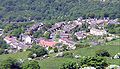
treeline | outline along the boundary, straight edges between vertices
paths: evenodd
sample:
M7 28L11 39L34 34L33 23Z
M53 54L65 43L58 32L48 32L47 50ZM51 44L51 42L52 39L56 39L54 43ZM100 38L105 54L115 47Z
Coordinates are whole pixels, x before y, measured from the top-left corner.
M10 22L14 21L21 22L33 20L46 21L51 23L54 22L59 21L70 20L75 19L81 16L84 18L92 17L92 18L94 17L99 18L103 17L118 18L120 17L120 13L119 10L120 12L119 6L120 8L119 0L107 0L106 2L102 2L99 0L95 1L97 0L0 0L0 20L2 21L6 21L6 20Z

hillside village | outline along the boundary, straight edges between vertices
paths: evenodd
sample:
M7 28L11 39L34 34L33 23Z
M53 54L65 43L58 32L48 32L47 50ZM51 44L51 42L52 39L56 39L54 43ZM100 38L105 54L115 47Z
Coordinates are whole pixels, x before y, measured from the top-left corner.
M46 48L51 47L53 48L58 47L56 48L62 47L63 44L68 45L66 46L70 49L76 49L75 44L79 43L79 41L83 40L90 37L90 36L99 37L101 36L102 37L101 41L103 40L104 42L107 41L111 41L113 39L119 38L119 36L114 34L111 34L106 31L106 29L104 29L104 25L113 24L120 24L118 21L117 23L117 19L113 20L105 19L95 19L97 18L91 19L82 19L82 17L78 18L77 20L65 22L60 22L56 23L49 28L47 28L44 32L43 30L44 34L47 33L48 33L48 38L43 37L35 38L33 36L31 33L31 32L34 33L39 30L45 28L44 23L37 23L26 29L25 33L21 33L18 38L14 36L8 35L3 38L6 42L6 43L10 45L10 50L12 53L14 49L15 50L14 53L22 49L23 50L27 50L25 49L31 48L33 43L37 43L37 44ZM94 41L98 44L101 43L98 41ZM3 33L4 34L3 32L2 34L2 28L1 31L1 37ZM59 44L61 44L60 46L56 46ZM75 37L77 38L72 38ZM74 40L76 39L77 41Z
M57 56L55 57L62 57L63 52L67 50L67 51L74 50L77 48L79 48L78 46L82 44L81 43L85 44L83 46L87 47L91 47L90 48L95 46L104 44L113 40L118 39L120 38L120 35L118 34L113 34L109 33L105 27L105 26L112 25L120 25L120 21L119 23L117 19L111 19L107 18L101 19L94 18L84 19L81 17L77 19L72 21L68 21L60 22L56 23L49 27L48 27L43 23L35 23L31 26L30 27L26 27L26 29L24 33L20 33L19 37L14 36L9 34L5 35L7 33L4 33L4 29L0 29L0 35L3 39L9 46L8 48L4 50L4 51L8 53L8 54L13 53L23 52L29 49L31 49L34 44L38 45L46 49L48 52L50 54L59 53L55 55ZM36 37L32 34L36 33L37 31L38 33L43 35L39 37ZM80 56L78 55L74 56L77 58ZM43 58L48 56L46 55L44 55ZM35 56L37 55L35 54L31 54ZM39 30L41 33L38 32ZM81 46L80 48L82 48Z

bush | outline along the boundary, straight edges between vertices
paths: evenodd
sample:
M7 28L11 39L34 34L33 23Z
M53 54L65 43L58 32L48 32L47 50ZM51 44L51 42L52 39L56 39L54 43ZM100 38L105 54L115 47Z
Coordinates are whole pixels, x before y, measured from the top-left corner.
M7 59L1 62L0 67L0 69L21 69L21 68L20 65L21 67L20 63L18 63L16 59L10 58Z
M80 64L82 67L90 66L95 67L99 69L104 69L104 67L106 67L108 65L106 61L104 61L106 60L100 57L84 57L86 58L82 58Z
M69 58L73 58L73 53L69 52L65 52L64 55L64 57Z
M90 45L86 43L82 43L74 45L78 48L83 48L91 46Z
M60 69L79 69L80 68L78 64L75 62L69 62L67 63L63 63L65 64L61 65Z
M58 51L58 50L55 46L54 51L56 54Z
M39 57L40 57L46 54L48 54L47 50L46 49L42 47L37 47L39 48L35 48L31 49L31 53L28 54L28 57L33 58L35 58L31 55L36 54L38 58Z
M96 56L106 57L104 56L109 57L110 57L110 55L108 51L103 49L99 50L96 51Z
M27 61L22 64L22 69L40 69L40 66L38 62L36 61Z
M28 55L28 57L33 59L34 58L33 53L34 52L30 52Z

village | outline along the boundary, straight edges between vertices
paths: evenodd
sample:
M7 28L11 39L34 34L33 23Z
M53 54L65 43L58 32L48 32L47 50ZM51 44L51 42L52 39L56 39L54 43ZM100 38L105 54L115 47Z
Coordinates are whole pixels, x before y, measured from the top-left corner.
M50 26L46 26L46 24L40 22L38 23L33 23L33 24L29 26L25 26L25 32L20 34L16 36L8 34L9 32L8 30L8 33L4 32L5 29L0 29L0 35L9 47L5 48L3 52L1 53L8 54L15 54L21 52L26 52L31 51L27 56L29 61L34 60L40 61L49 59L50 58L54 58L52 59L58 58L62 58L60 57L66 58L64 57L74 58L78 60L81 58L83 59L86 58L95 59L89 56L81 56L81 54L75 54L68 51L74 51L78 49L78 50L84 48L92 49L97 46L103 45L109 42L116 40L120 38L120 35L118 34L114 34L110 33L108 29L105 27L108 27L110 25L120 25L120 21L119 23L118 19L108 19L110 18L98 19L94 18L84 19L81 17L77 19L72 21L66 21L60 22L53 24ZM118 51L114 56L110 56L110 55L106 50L103 49L97 50L101 52L97 53L97 52L95 53L99 56L105 57L103 56L109 57L109 59L120 59L120 54ZM109 68L107 69L116 67L119 68L120 66L116 65L111 65L107 67ZM85 68L80 68L83 69L97 69L94 67L83 67ZM19 61L23 63L25 61L27 61L24 59L19 59ZM102 60L99 62L105 63L107 62L102 61L104 59L101 59ZM115 44L115 46L119 46L119 44ZM98 60L101 58L98 58L96 57L96 60ZM53 57L49 56L51 55L55 55ZM14 32L12 31L10 30L10 32ZM102 53L104 54L101 54Z
M117 35L108 33L104 27L104 25L113 24L120 24L118 21L117 23L117 19L111 20L109 18L103 19L95 19L97 18L91 19L92 18L88 19L82 19L82 17L78 18L77 20L65 22L60 22L56 23L46 30L44 32L42 29L46 26L43 26L46 24L42 23L37 23L30 27L26 29L25 33L21 33L17 39L17 37L8 35L3 38L6 43L10 45L9 53L15 53L21 50L26 51L26 49L31 48L33 43L37 43L36 44L41 46L47 49L47 51L49 47L54 48L58 48L58 50L61 50L62 46L65 45L67 46L67 49L72 50L76 49L76 46L75 45L79 43L81 41L90 37L90 36L97 37L101 37L103 38L99 40L99 39L96 41L92 41L92 40L91 38L91 43L90 47L94 45L97 45L103 42L104 44L106 40L107 41L110 41L114 39L119 38L119 36ZM41 30L43 31L45 35L46 33L48 38L42 37L38 38L34 38L32 34L31 33L31 32L36 33L34 32ZM3 33L4 34L2 29L0 29L0 35L1 37ZM52 52L54 52L53 50Z

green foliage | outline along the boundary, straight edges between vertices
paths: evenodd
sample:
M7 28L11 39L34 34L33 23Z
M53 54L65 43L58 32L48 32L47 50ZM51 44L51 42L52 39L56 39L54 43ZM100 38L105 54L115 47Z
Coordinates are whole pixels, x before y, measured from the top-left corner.
M22 64L22 69L40 69L40 66L38 62L36 61L27 61Z
M49 39L50 35L50 34L51 33L46 31L43 35L46 39Z
M91 46L87 43L79 43L74 45L78 48L83 48Z
M33 36L33 37L38 38L43 36L43 33L40 31L38 31L34 33Z
M110 55L108 51L103 49L98 50L96 52L96 56L106 57L104 56L109 57L110 57Z
M81 59L80 64L82 67L89 66L95 67L98 68L103 69L109 64L105 61L106 60L100 57L85 57Z
M90 1L88 0L63 0L65 1L61 0L34 0L30 1L32 0L27 0L23 1L19 0L17 1L13 0L7 1L9 0L3 0L5 1L0 1L0 10L1 14L0 18L4 18L2 19L10 21L15 21L19 22L20 21L25 22L23 21L36 20L43 21L47 23L53 23L61 21L70 20L74 19L80 16L83 16L84 18L93 17L91 18L95 17L97 18L104 17L108 17L113 18L120 17L119 8L119 2L117 0L113 2L113 0L111 1L112 0L105 2L103 2L91 0Z
M0 48L2 49L6 49L10 47L7 43L6 45L6 43L0 36Z
M19 37L20 34L24 32L25 31L21 28L16 28L18 29L14 29L11 33L12 37L13 36Z
M68 51L67 47L69 46L64 44L63 43L62 49L63 47L63 51Z
M12 24L7 24L4 28L4 32L7 32L13 29L13 28Z
M105 27L109 33L114 34L120 34L120 24L110 24Z
M58 48L56 46L54 49L55 54L56 53L58 52Z
M0 55L4 53L4 49L0 49Z
M16 61L18 60L11 58L9 58L1 62L0 67L0 69L21 69L20 64Z
M120 18L118 18L118 22L120 22Z
M64 63L59 69L79 69L79 65L75 62L66 62L68 63Z
M73 56L74 58L73 53L69 52L65 52L64 55L64 57L69 58L73 58Z
M38 58L39 57L40 57L46 54L48 54L46 49L42 47L41 47L38 45L34 45L31 49L31 53L27 56L33 58L33 56L31 55L36 54Z

